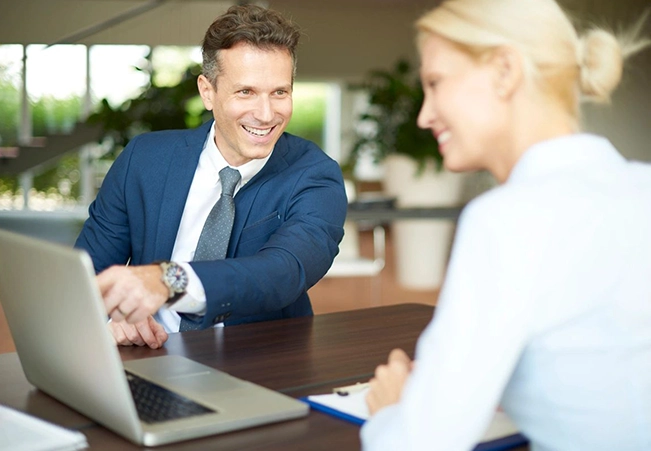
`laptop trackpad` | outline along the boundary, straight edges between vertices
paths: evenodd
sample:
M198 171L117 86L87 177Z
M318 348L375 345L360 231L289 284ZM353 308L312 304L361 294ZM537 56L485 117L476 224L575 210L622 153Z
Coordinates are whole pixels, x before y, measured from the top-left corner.
M227 374L181 356L170 355L123 362L125 369L144 378L180 393L212 393L242 388L242 381Z

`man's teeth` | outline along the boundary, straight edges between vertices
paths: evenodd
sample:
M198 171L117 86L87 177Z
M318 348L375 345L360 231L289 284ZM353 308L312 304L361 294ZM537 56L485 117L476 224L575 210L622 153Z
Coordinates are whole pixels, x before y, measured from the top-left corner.
M248 132L256 136L265 136L269 134L271 132L272 128L266 129L259 129L247 127L248 126L243 126L244 129Z
M440 145L441 144L442 144L449 140L451 136L451 132L447 131L445 131L438 135L437 139Z

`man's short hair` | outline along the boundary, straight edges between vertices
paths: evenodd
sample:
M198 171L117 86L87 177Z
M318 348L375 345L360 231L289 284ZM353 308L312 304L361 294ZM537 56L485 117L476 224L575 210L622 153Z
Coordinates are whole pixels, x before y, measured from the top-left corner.
M291 57L295 75L296 67L296 49L301 33L297 25L286 19L280 13L255 5L248 4L233 6L215 20L207 30L202 44L203 66L203 74L215 87L217 78L222 69L219 56L219 50L228 49L243 42L260 49L269 50L279 49L288 51Z

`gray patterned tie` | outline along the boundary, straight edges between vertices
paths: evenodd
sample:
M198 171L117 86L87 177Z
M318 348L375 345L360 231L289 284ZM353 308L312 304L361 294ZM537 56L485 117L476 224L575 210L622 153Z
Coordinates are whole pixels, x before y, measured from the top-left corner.
M222 188L222 194L208 216L201 233L196 249L193 260L198 261L215 260L225 258L232 229L235 215L235 208L233 196L234 191L237 184L241 178L239 171L230 167L226 167L219 172Z
M235 188L241 177L239 171L230 167L226 167L219 172L222 189L222 194L210 212L203 227L196 249L193 260L198 261L216 260L225 258L232 230L235 214L235 206L233 196ZM180 332L200 329L203 318L201 316L181 313Z

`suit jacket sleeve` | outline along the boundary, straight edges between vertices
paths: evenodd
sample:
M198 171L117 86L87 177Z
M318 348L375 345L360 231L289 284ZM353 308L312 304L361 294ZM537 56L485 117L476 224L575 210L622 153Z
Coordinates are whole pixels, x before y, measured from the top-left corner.
M85 249L90 255L97 273L115 264L123 265L129 262L132 255L131 248L131 234L127 203L125 197L125 181L129 165L131 151L137 144L139 137L135 137L129 144L112 165L95 200L91 204L89 208L89 218L86 222L74 246Z

